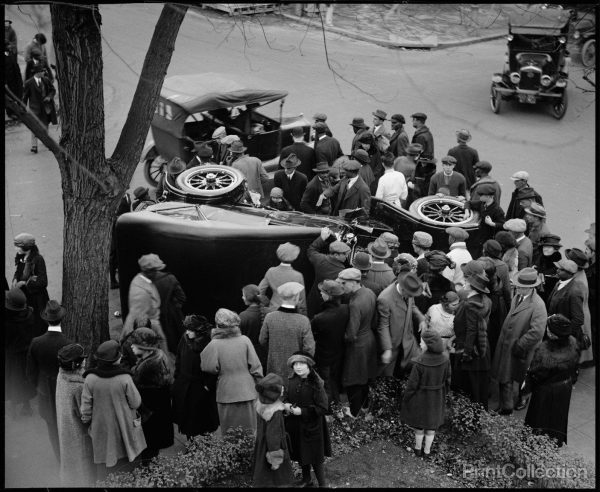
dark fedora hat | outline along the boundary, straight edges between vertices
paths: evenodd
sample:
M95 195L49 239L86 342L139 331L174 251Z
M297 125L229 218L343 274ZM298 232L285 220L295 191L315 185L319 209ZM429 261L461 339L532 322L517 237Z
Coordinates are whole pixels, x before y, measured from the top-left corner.
M556 336L560 338L566 338L570 336L572 331L571 326L571 321L565 316L561 314L553 314L547 318L547 326L550 331Z
M361 271L368 270L372 267L371 257L369 253L358 251L360 252L356 252L351 262L352 266Z
M282 160L281 164L285 169L294 168L295 168L301 165L301 161L300 160L296 155L295 153L291 153L283 160Z
M316 173L328 173L330 169L330 168L327 162L323 161L317 163L315 168L311 169Z
M368 244L367 248L369 252L374 258L381 259L387 258L392 254L386 242L382 238L378 238L370 244Z
M367 126L365 123L363 118L359 117L355 117L350 124L350 126L352 126L356 128L367 128Z
M21 289L17 287L13 287L6 293L5 298L5 308L12 311L24 311L27 307L27 302L26 297L24 293Z
M470 275L467 280L469 284L473 289L484 293L489 294L490 292L487 286L489 282L489 280L486 274L482 273L483 274L478 274Z
M402 289L402 293L407 296L414 297L421 295L423 291L423 284L415 273L411 272L406 273L402 272L398 277L398 283Z
M58 301L54 300L48 300L46 307L42 313L40 313L40 317L46 321L50 322L54 322L59 321L65 316L66 310L62 307Z
M583 251L577 248L565 249L565 254L566 258L575 262L580 269L588 268L589 264L589 260Z

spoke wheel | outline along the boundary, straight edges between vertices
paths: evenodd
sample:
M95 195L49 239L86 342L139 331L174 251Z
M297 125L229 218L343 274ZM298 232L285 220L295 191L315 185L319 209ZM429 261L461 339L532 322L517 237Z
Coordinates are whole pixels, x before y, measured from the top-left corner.
M595 39L590 39L584 43L582 47L581 53L581 57L582 63L585 67L591 67L595 65L595 49L596 43Z
M492 84L490 91L490 104L492 111L496 114L500 113L501 99L501 95L496 89L496 88L495 84Z
M565 91L561 99L557 102L552 105L552 115L558 120L562 119L566 112L568 103L567 100L567 92Z
M475 213L469 210L466 219L464 216L465 212L463 202L453 197L441 197L429 196L418 199L410 205L410 212L428 224L440 226L464 226L476 224L478 219Z
M145 160L144 165L144 176L147 182L152 186L156 187L159 182L165 166L167 162L163 157L152 152L150 157Z
M243 174L236 169L227 166L213 165L197 166L185 171L178 176L176 181L178 188L194 201L203 203L238 199L243 193L245 189L244 185L245 179Z

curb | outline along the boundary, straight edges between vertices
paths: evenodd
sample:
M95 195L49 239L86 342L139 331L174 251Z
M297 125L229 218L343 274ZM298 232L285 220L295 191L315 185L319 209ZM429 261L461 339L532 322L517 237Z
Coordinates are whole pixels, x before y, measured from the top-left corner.
M397 49L399 48L422 49L430 50L433 49L442 49L484 42L502 38L507 34L498 34L465 39L458 41L445 42L436 44L416 42L396 42L357 34L341 28L335 27L323 26L327 30L354 39L373 43L384 47ZM308 19L281 12L276 14L288 19L308 25L311 24L318 28L318 24L311 19Z

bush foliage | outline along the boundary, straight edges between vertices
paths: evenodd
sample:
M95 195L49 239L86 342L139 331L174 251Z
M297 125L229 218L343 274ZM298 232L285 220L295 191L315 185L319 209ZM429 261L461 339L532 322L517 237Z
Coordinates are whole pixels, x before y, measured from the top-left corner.
M448 395L446 423L438 430L433 446L432 460L468 487L492 487L595 488L595 468L582 458L565 453L546 435L537 435L519 419L503 417L486 411L463 396L452 392ZM224 438L207 435L199 436L189 443L186 449L175 456L161 456L145 468L137 469L130 473L111 474L100 486L112 487L202 487L217 483L230 476L244 474L251 476L253 437L236 428ZM333 407L333 418L329 425L334 457L338 457L375 440L382 439L402 447L413 448L414 430L400 422L400 406L406 381L392 378L379 378L370 392L370 417L353 419L345 415L339 405ZM508 466L510 470L535 468L539 469L558 468L584 471L575 477L549 478L502 476L491 474L465 474L465 468L499 468Z

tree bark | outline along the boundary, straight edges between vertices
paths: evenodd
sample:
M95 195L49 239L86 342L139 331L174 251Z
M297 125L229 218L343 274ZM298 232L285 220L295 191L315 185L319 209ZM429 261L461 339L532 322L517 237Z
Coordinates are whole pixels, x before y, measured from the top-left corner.
M145 61L129 115L112 159L105 159L105 145L101 19L97 5L54 4L50 7L57 64L58 89L61 106L61 131L60 145L64 152L56 154L61 175L64 202L63 303L67 311L63 324L68 337L94 350L98 344L109 338L108 321L108 264L112 226L118 205L138 164L151 120L171 57L179 28L188 8L166 4L156 27Z

